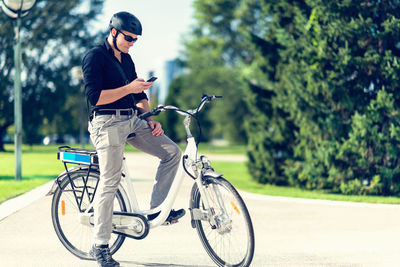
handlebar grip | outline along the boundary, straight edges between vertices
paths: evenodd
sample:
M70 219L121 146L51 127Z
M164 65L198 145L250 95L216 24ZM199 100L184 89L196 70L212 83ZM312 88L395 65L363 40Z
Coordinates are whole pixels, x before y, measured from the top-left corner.
M202 99L202 100L211 101L213 99L217 98L221 98L224 96L219 96L213 95L209 96L205 94L203 94Z
M163 106L159 105L161 106L155 108L150 111L139 115L138 117L143 120L147 118L148 117L153 116L157 116L162 110Z
M138 118L144 120L148 117L152 116L153 115L152 112L148 112L141 114L137 117L140 117Z

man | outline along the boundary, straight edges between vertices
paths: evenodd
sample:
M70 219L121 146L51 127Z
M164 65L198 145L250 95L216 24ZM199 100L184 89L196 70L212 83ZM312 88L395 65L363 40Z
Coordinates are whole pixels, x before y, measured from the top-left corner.
M109 25L110 31L105 43L92 49L85 55L82 64L86 96L92 107L89 129L91 139L98 153L100 172L100 180L94 203L94 243L91 252L100 266L120 266L111 256L108 245L112 229L113 202L121 177L123 151L126 142L143 151L158 157L161 161L157 172L153 189L150 206L154 208L160 205L166 197L177 170L182 152L175 143L165 136L160 123L155 121L150 116L146 121L138 119L137 114L149 111L149 104L145 91L153 84L137 77L134 64L128 52L142 33L142 27L140 21L133 15L127 12L120 12L113 15ZM186 212L182 209L177 211L172 210L168 219L175 220L183 216ZM153 219L159 214L149 215L149 219Z

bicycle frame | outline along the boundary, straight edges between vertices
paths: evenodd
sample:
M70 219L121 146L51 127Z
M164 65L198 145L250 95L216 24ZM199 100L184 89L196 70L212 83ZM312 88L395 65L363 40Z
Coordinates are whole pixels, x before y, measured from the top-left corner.
M130 205L131 207L131 212L136 214L145 215L153 214L157 212L161 213L154 219L149 222L150 228L156 227L162 224L166 220L173 205L185 175L182 165L182 159L181 159L179 168L167 196L161 205L153 209L145 210L141 210L138 204L131 177L127 168L125 160L124 159L123 167L126 177L123 178L126 187ZM191 158L195 157L197 150L195 142L193 137L187 139L187 146L184 153L183 158L186 155Z
M204 99L196 111L191 110L184 112L173 106L169 106L161 107L165 110L175 110L181 115L185 115L185 118L183 122L187 135L187 145L180 161L178 170L167 196L160 206L152 209L145 210L141 210L137 200L132 181L133 179L129 172L125 158L123 159L122 170L123 174L120 185L120 190L123 196L127 201L127 209L129 213L139 214L144 216L160 212L160 213L155 219L148 221L150 229L159 226L164 223L168 216L176 198L184 178L186 176L185 171L191 170L191 175L197 184L200 191L200 194L204 196L205 203L204 204L207 209L209 209L208 198L202 186L202 180L201 178L204 174L218 177L222 175L210 169L204 168L205 172L199 172L203 163L202 157L199 157L197 153L198 151L195 139L190 130L190 124L191 120L190 116L200 111L204 105L205 101ZM89 225L89 212L93 206L93 201L81 215L81 222ZM59 182L57 179L53 187L47 195L53 194ZM159 113L161 111L155 111L157 108L148 113L153 112L152 115ZM62 173L68 175L68 170L66 167L66 172Z
M132 178L128 170L127 165L124 158L123 169L125 176L122 180L126 187L130 206L132 213L143 215L149 215L160 211L160 214L154 219L149 222L150 229L161 225L167 218L177 196L182 183L185 176L184 165L188 168L192 170L195 178L199 178L200 173L197 171L201 164L201 160L198 156L197 152L198 152L195 140L190 131L190 117L188 114L184 120L184 125L187 135L187 145L184 152L176 175L167 196L161 205L153 209L145 210L140 210L132 182ZM201 183L201 179L194 179L198 183L198 187L202 189ZM214 172L213 176L221 176L221 174ZM201 194L205 196L204 190L201 190ZM205 203L205 207L209 207L208 203ZM209 176L212 173L208 172Z

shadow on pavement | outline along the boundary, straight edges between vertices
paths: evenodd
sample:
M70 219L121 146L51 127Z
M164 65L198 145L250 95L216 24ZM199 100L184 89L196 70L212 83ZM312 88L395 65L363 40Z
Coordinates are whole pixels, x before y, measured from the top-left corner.
M167 263L169 264L163 263L154 263L147 262L149 263L130 261L119 261L122 267L123 266L156 266L165 267L169 266L176 267L213 267L213 265L189 265L175 264Z

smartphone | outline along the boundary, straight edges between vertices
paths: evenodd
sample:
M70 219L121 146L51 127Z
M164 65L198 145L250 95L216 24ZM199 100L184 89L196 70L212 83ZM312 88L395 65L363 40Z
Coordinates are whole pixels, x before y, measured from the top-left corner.
M151 77L151 78L146 81L148 82L153 82L158 78L156 77Z

